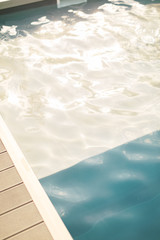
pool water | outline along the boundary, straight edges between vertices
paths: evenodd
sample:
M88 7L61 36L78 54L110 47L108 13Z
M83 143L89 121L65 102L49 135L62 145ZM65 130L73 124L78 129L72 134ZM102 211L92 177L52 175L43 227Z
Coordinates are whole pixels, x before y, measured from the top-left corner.
M0 111L38 178L44 177L71 166L82 160L152 132L160 128L160 23L160 4L143 4L136 1L106 1L89 1L83 4L57 10L55 6L51 6L0 16L0 102Z
M75 240L128 240L143 240L160 240L160 224L159 220L160 214L160 192L159 188L160 178L160 130L125 144L85 160L70 168L65 170L41 179L41 183L63 220Z
M159 240L160 236L159 218L160 214L159 206L160 138L160 1L143 0L143 1L90 0L85 3L58 9L54 6L47 6L0 16L0 112L18 143L36 175L40 180L50 198L75 240L106 240L130 240L134 239Z

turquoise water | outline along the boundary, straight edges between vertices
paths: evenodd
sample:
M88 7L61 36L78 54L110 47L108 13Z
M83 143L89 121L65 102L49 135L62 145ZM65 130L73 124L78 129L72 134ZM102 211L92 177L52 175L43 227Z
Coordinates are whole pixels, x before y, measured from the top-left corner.
M98 1L90 0L85 3L58 10L53 6L48 6L21 12L0 16L0 112L17 141L35 173L73 236L77 240L144 240L160 240L159 216L160 144L160 25L160 1L145 0L141 1L127 0L122 1L112 0L108 1L104 0Z
M52 202L75 240L136 240L159 240L160 238L160 184L160 131L158 131L140 138L88 159L70 168L42 179L40 181Z
M44 177L72 166L80 161L108 150L160 129L160 46L159 42L160 36L160 4L147 0L145 5L133 0L120 2L116 0L108 1L104 0L98 1L90 0L85 3L57 10L54 5L6 15L0 15L0 112L38 178Z

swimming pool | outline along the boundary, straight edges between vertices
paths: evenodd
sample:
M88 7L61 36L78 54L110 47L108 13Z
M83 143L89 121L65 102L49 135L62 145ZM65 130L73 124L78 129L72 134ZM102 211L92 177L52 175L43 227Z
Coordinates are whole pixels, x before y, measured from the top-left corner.
M106 1L92 1L79 5L57 10L54 6L46 7L0 16L1 27L0 34L0 52L1 56L0 63L0 112L11 130L38 178L43 178L72 166L83 160L144 136L160 129L160 79L160 47L159 43L160 35L160 6L157 1L153 4L136 1Z

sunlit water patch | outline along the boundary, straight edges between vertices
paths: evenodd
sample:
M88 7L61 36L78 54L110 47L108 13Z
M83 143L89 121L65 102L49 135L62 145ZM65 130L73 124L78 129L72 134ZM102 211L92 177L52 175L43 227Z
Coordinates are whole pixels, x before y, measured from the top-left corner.
M144 5L133 0L120 2L114 0L109 2L105 1L93 2L58 10L51 7L47 7L1 17L2 24L0 30L0 111L31 165L37 176L42 177L53 173L71 166L83 159L102 152L151 132L160 128L160 15L160 9L159 4L152 4Z

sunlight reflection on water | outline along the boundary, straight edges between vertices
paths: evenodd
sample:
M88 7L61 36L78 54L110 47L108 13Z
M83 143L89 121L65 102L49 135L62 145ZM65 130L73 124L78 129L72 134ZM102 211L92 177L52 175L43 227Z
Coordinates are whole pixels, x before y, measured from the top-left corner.
M54 18L55 11L48 15L44 16L43 10L37 18L25 20L24 24L11 25L3 24L0 33L1 38L0 45L0 52L1 56L0 63L0 111L38 177L42 177L70 166L83 159L144 135L160 128L159 122L160 100L160 27L159 23L160 17L160 10L159 5L143 5L132 0L119 6L117 1L101 4L93 11L84 4L74 7L67 8L60 11L59 15Z

